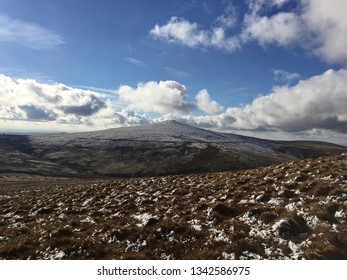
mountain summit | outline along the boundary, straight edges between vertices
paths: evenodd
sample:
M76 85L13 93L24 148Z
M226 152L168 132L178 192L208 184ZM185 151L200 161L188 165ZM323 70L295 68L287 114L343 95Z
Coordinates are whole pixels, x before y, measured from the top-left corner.
M233 137L231 134L227 134L219 133L202 129L178 122L174 120L169 120L167 121L159 122L146 125L127 127L116 128L94 132L75 134L69 134L72 138L77 136L84 137L88 137L102 139L112 139L116 140L124 139L138 141L168 142L197 141L209 142L224 141Z
M27 136L0 135L0 151L2 155L0 159L0 173L19 173L58 176L89 177L120 176L147 176L171 174L221 171L252 168L310 157L342 153L347 148L323 142L295 141L289 142L264 140L232 134L214 132L194 127L174 121L167 121L142 126L118 128L92 132Z

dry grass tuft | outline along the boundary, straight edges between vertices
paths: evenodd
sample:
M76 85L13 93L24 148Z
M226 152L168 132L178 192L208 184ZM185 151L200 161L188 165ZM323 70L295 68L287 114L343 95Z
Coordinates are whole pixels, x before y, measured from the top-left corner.
M219 215L227 217L231 217L236 215L237 211L233 208L229 206L222 203L219 203L213 207L212 210L219 214Z
M339 156L300 161L251 170L231 172L158 177L103 180L51 179L43 180L19 181L14 178L0 181L0 259L287 259L347 259L347 154Z

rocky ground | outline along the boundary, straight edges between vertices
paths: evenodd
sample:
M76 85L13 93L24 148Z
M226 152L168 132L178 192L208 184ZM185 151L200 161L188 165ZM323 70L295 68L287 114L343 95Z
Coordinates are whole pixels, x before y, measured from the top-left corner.
M144 178L101 180L86 180L17 176L2 174L0 180L0 259L7 259L347 259L347 153L337 156L306 160L250 170L229 172Z

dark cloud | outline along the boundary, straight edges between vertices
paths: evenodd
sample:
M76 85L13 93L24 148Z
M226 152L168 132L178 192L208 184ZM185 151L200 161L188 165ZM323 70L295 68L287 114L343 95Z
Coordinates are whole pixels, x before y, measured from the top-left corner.
M44 120L46 121L55 120L56 116L57 115L52 112L39 107L37 107L33 105L24 105L18 107L23 110L26 114L28 119L35 120Z
M293 132L304 131L312 129L327 129L336 131L342 133L347 133L347 121L343 121L339 120L337 116L333 116L325 118L321 118L312 116L311 117L307 117L302 119L299 121L290 121L279 123L281 124L277 126L280 130L288 132Z
M94 114L100 110L101 109L106 107L106 106L105 102L104 102L93 95L91 95L89 100L88 103L82 105L76 106L61 106L60 109L64 111L64 113L68 114L72 114L80 116L90 116Z

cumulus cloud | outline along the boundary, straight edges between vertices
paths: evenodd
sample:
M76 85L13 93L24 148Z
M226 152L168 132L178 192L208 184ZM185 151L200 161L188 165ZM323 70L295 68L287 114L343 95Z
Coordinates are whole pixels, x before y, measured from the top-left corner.
M230 107L220 114L211 116L185 117L186 120L193 124L206 127L217 127L224 130L278 131L295 132L309 131L323 129L343 133L347 133L347 113L346 109L347 99L347 70L329 70L324 73L299 82L294 86L289 86L275 87L269 95L257 97L252 103L242 108L236 108Z
M203 28L196 23L183 18L173 17L164 25L157 24L150 30L150 34L153 38L172 43L177 43L194 48L212 48L230 52L240 48L248 42L255 41L263 47L270 45L276 45L282 47L295 46L303 49L318 56L323 60L330 63L347 63L347 57L347 18L345 14L347 7L347 1L343 0L270 0L248 0L248 10L243 15L242 22L238 22L238 17L232 6L214 20L208 28ZM234 30L233 35L229 35L231 28L236 29L239 23L240 30ZM291 6L287 5L292 2Z
M35 49L42 49L53 48L65 43L62 37L54 32L37 24L23 21L18 19L15 19L3 13L0 13L0 42L5 42L14 43L22 45Z
M106 104L101 100L94 95L92 94L85 100L85 104L73 105L71 105L67 106L67 105L59 107L59 108L63 110L65 114L71 114L83 116L89 116L94 114L100 110L102 108L106 106Z
M40 83L31 79L14 79L8 76L0 75L0 128L10 131L14 129L24 130L45 131L81 131L112 128L122 126L136 125L149 123L151 119L148 115L139 113L128 107L129 102L120 101L117 91L111 91L107 90L103 95L95 91L83 89L72 87L62 84L50 84ZM184 86L180 86L176 85L177 89L184 90ZM175 88L173 83L171 88ZM170 87L169 82L166 86Z
M105 102L101 100L98 93L92 91L69 87L62 84L43 84L31 79L14 79L4 75L0 75L0 102L1 106L0 113L0 118L4 119L23 120L50 121L65 122L72 121L77 122L83 117L92 116L107 106Z
M150 119L148 115L144 114L141 114L129 108L123 108L118 114L121 118L121 124L126 125L141 125L148 124L150 123Z
M249 2L249 9L244 18L244 26L241 36L245 42L253 39L258 41L260 45L275 44L284 47L293 44L302 47L315 54L324 60L331 63L343 62L347 62L347 39L345 35L347 32L347 19L344 12L347 8L347 2L344 0L333 0L329 1L321 0L301 0L297 8L289 12L279 11L269 16L267 15L269 8L276 6L280 9L286 2L295 2L292 0L280 0L266 1L262 0L258 1L253 0Z
M22 105L18 107L24 111L28 119L33 120L54 120L57 116L55 113L49 110L33 105Z
M0 104L0 119L5 120L17 120L22 119L23 121L26 117L26 116L25 112L16 106L7 106Z
M198 109L208 114L217 114L221 113L224 109L223 106L219 105L216 101L211 99L207 90L205 89L204 89L200 91L195 98L196 102L196 105Z
M7 127L11 124L27 122L23 125L27 128L39 122L42 130L91 130L142 124L147 124L153 121L153 117L145 113L154 113L180 115L189 114L196 105L187 101L188 93L185 86L175 81L167 81L140 83L137 87L121 86L118 90L104 93L99 93L91 90L72 87L62 84L45 84L32 79L14 79L8 76L0 75L0 127ZM203 90L196 97L197 104L202 111L212 114L219 113L222 108L218 103L211 99L207 91ZM50 123L50 125L43 124Z
M173 43L179 43L186 46L195 48L200 47L204 48L207 47L213 47L221 50L232 51L239 48L240 44L239 39L235 36L226 36L226 30L224 26L217 26L208 30L201 29L197 23L192 23L185 19L180 18L176 17L172 17L166 24L161 26L157 23L154 27L150 32L150 35L157 39ZM219 20L222 21L226 24L230 24L231 21L230 18L224 18Z
M345 12L347 9L347 1L343 0L332 0L328 1L322 0L303 0L304 6L304 10L302 17L311 33L313 34L314 53L323 58L325 61L333 63L342 61L347 62L347 19Z
M301 22L300 17L293 13L281 12L270 17L254 15L255 14L246 15L244 20L245 28L243 32L242 36L244 40L248 40L250 38L254 39L258 41L260 45L264 46L268 44L276 44L280 46L286 46L291 43L297 38L301 31Z
M56 124L58 130L66 130L62 127L75 125L72 129L90 130L149 123L155 121L169 119L175 119L193 125L213 129L245 133L259 133L252 136L262 135L270 137L268 133L280 133L276 135L305 135L309 137L313 135L329 135L326 131L330 131L330 135L337 135L341 133L347 133L347 70L329 70L324 73L305 80L301 80L292 86L287 85L274 88L268 95L258 97L251 103L243 107L229 107L224 110L222 106L212 99L206 89L202 90L196 95L194 105L188 102L188 93L185 86L175 81L166 81L142 83L135 87L121 86L112 97L108 99L96 92L71 87L61 84L44 84L30 79L14 79L0 74L0 127L14 127L13 122L7 121L26 122L25 127L30 123L40 122L41 127L48 123L46 129L52 130L52 124ZM287 79L298 75L277 69L277 74ZM192 108L200 109L204 114L200 115L192 115ZM153 119L153 115L146 115L153 112L161 114L158 119ZM118 100L124 106L120 110Z
M154 27L149 33L155 38L165 40L171 42L177 42L181 43L190 47L195 47L199 45L206 45L208 41L208 36L206 32L199 29L198 25L195 23L190 23L189 21L175 17L172 17L166 25L161 26L157 23Z
M190 106L186 99L188 95L187 90L185 86L175 81L161 81L159 82L152 81L145 83L139 83L135 89L131 87L126 85L122 86L118 89L118 93L122 99L130 103L130 105L132 108L141 110L145 112L169 113L182 112L180 113L188 112Z
M292 0L273 0L269 1L265 0L249 0L248 5L249 11L245 14L243 22L243 27L240 35L244 43L255 39L261 46L265 46L269 44L276 44L279 46L283 47L294 42L302 33L302 25L303 23L299 15L294 12L288 12L280 11L267 16L267 13L274 7L281 8L283 5Z

